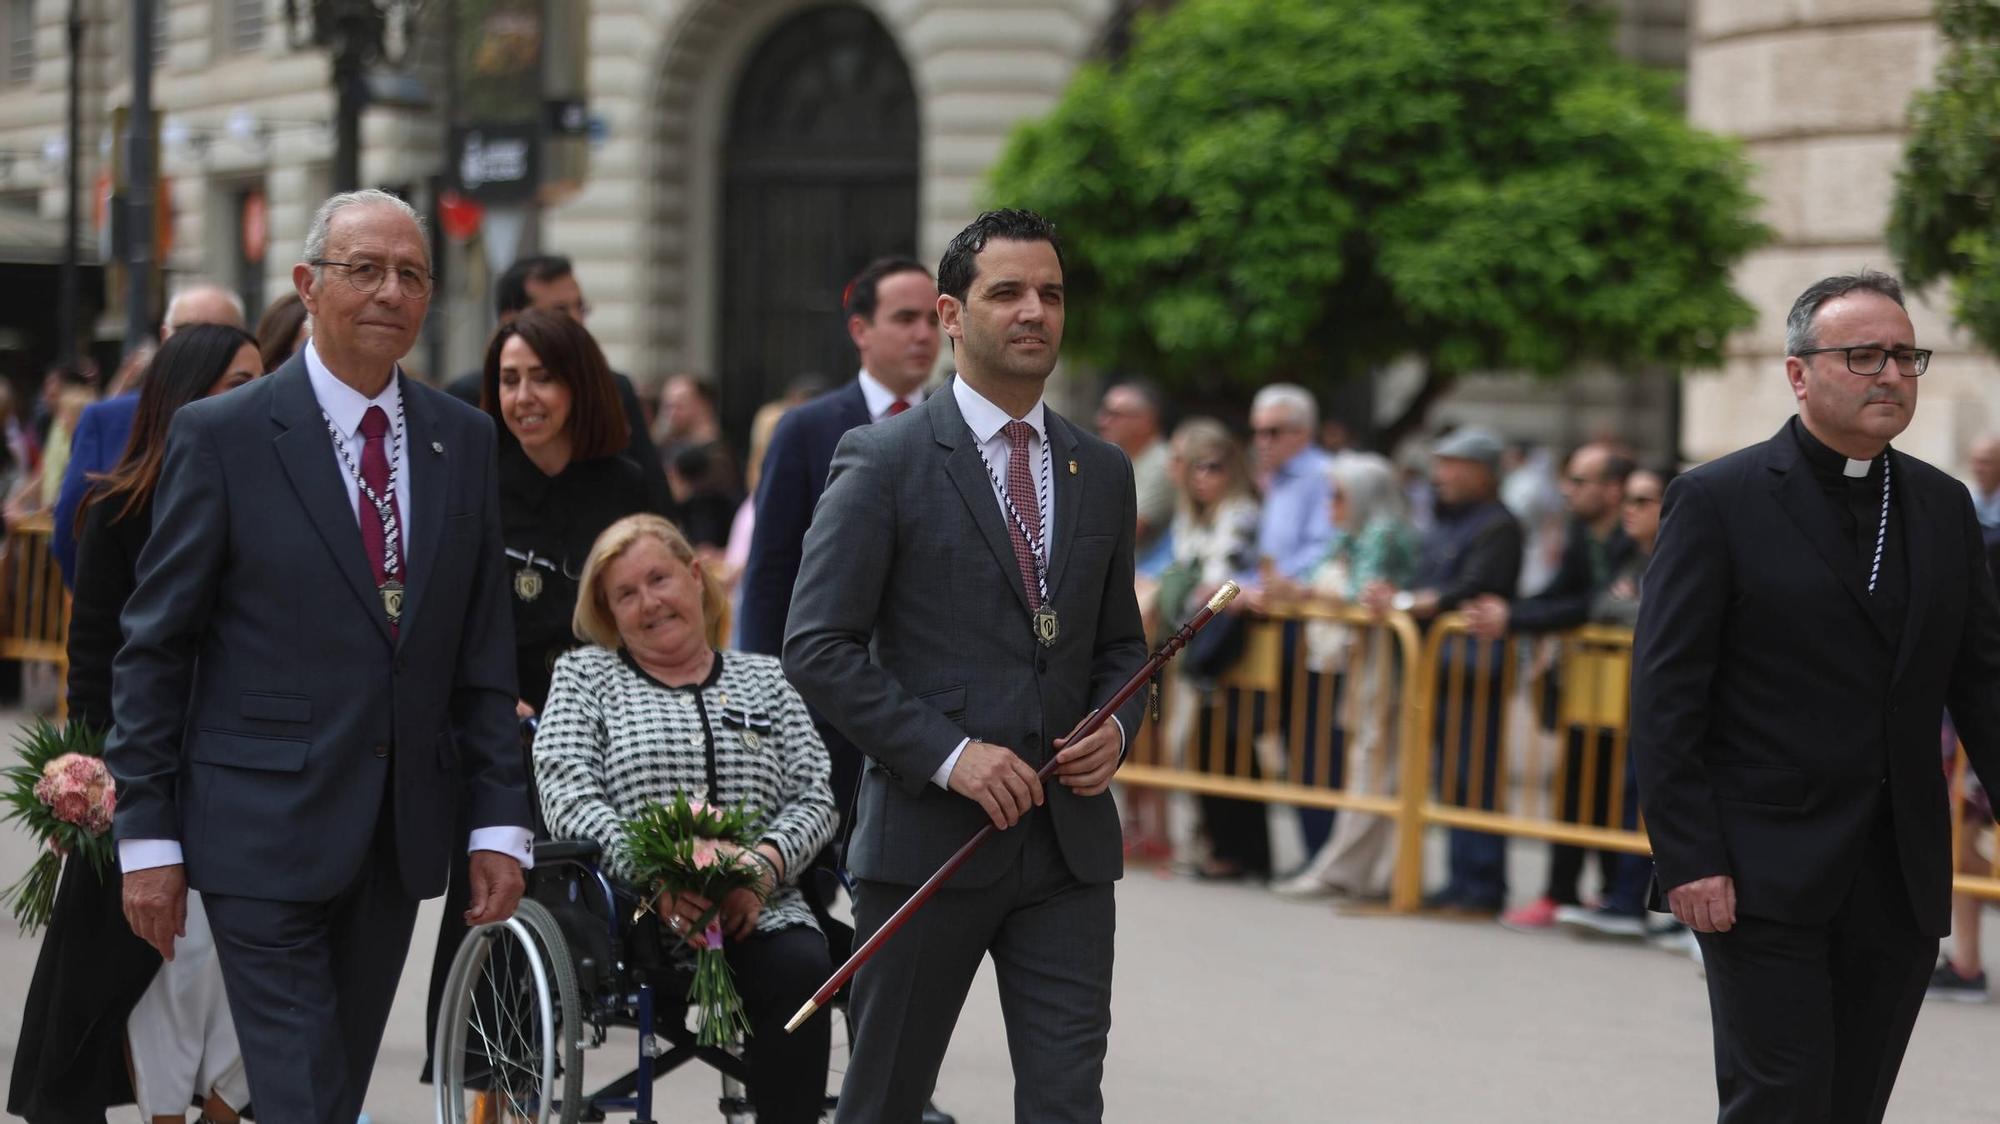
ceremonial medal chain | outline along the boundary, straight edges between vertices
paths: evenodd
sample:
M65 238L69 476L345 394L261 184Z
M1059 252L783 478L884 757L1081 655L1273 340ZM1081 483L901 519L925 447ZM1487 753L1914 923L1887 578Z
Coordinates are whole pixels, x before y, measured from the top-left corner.
M1004 482L995 472L982 447L978 451L983 464L1009 516L1029 544L1036 574L1040 603L1046 607L1049 600L1047 584L1047 546L1049 505L1047 501L1047 492L1053 473L1048 439L1044 436L1041 441L1042 478L1038 483L1038 514L1042 515L1039 537L1031 533L1028 526L1019 513Z
M1889 516L1891 474L1890 459L1885 449L1884 455L1884 478L1882 492L1882 503L1878 527L1878 531L1868 583L1868 592L1872 595L1877 586L1886 540L1886 529Z
M341 462L357 485L361 495L375 509L381 524L385 542L383 568L385 580L393 582L400 570L400 530L396 511L392 503L399 475L397 452L402 448L405 420L403 401L399 395L396 423L391 433L391 446L387 453L388 469L387 498L377 493L368 483L346 447L346 439L330 417L322 409L322 416Z

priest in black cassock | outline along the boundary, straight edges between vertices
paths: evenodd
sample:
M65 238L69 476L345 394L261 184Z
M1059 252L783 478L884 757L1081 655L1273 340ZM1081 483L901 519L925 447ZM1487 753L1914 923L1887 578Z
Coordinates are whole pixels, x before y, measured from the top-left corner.
M1695 930L1707 965L1721 1122L1881 1121L1949 919L1951 837L1947 791L1935 746L1947 705L1980 774L2000 777L2000 611L1969 492L1947 474L1889 445L1910 423L1931 352L1919 348L1895 278L1869 271L1817 281L1798 298L1788 318L1785 369L1799 412L1770 439L1690 471L1670 486L1637 627L1630 738L1661 890L1675 915Z

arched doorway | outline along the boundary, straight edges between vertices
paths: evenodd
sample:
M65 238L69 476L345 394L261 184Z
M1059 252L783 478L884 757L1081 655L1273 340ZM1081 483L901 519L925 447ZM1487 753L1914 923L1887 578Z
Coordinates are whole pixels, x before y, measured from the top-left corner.
M852 375L856 361L841 315L841 292L846 280L877 255L914 253L917 227L918 120L915 90L899 49L873 13L850 4L809 8L781 23L751 52L732 99L723 159L719 386L725 425L733 435L745 435L754 412L802 374L821 374L832 384Z

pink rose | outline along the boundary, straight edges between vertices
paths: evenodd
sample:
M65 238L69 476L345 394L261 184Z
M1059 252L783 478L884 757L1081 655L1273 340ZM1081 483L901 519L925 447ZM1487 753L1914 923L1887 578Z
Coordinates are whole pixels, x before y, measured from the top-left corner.
M72 824L81 825L91 810L91 805L83 793L73 790L64 790L56 794L54 801L50 804L53 814L61 821Z
M693 863L699 869L707 869L717 864L720 857L720 841L705 837L696 840L693 846Z
M80 787L102 782L105 773L101 760L81 754L66 754L55 762L63 766L62 772L65 778L70 784Z

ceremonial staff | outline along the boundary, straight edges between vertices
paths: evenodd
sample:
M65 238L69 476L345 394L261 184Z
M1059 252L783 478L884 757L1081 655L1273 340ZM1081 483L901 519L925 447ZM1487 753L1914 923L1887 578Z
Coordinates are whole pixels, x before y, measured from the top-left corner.
M997 829L989 822L970 838L889 917L814 994L786 1024L787 1034L793 1031L823 1006L934 893L969 859ZM1207 604L1157 649L1143 666L1107 702L1087 716L1063 739L1066 746L1090 735L1161 670L1212 618L1238 594L1239 588L1235 582L1224 582ZM1037 780L1046 782L1056 769L1058 757L1054 754L1037 772Z

